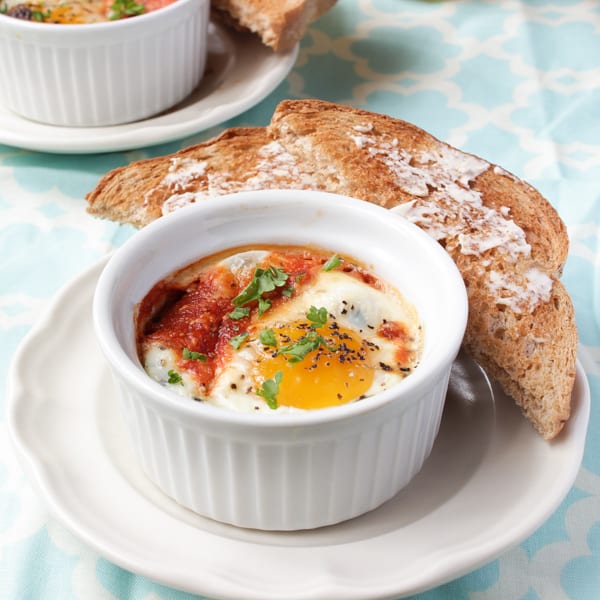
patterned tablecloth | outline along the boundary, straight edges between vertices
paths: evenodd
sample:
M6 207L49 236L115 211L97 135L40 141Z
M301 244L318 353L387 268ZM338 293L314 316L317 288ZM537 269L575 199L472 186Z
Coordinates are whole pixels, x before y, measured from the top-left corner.
M284 82L258 105L234 119L189 138L152 147L112 153L62 155L41 153L0 145L0 404L5 405L9 366L20 341L36 323L56 292L68 281L127 239L134 230L87 216L83 197L106 171L136 159L163 154L211 137L230 125L266 125L278 100L311 97L346 103L409 120L454 145L499 164L532 183L551 201L567 225L572 245L563 278L576 306L581 348L592 393L591 418L582 465L572 489L555 513L528 539L473 572L414 597L421 599L523 600L600 599L600 441L600 278L600 4L595 0L341 0L334 9L311 28L302 43L296 65ZM129 572L96 554L52 517L22 471L9 440L6 419L0 415L0 597L7 600L181 600L194 597Z

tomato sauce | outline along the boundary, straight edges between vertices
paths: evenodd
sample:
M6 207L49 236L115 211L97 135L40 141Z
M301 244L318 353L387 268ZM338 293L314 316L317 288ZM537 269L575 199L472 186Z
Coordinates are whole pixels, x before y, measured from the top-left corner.
M231 340L244 332L250 317L231 319L232 301L248 284L253 276L250 272L245 279L237 281L228 269L216 266L195 273L197 264L212 263L212 257L184 268L156 284L145 297L137 309L137 336L138 352L141 356L141 346L146 342L157 342L169 348L180 348L179 365L194 372L198 382L208 386L213 378L214 374L226 361L232 350ZM296 286L310 283L329 257L310 251L284 252L270 251L269 266L282 269L288 275L286 285L264 294L263 298L271 302L271 309L293 298ZM183 349L202 354L203 360L196 359L186 360L183 355ZM357 265L347 265L357 272L358 278L360 269ZM227 252L233 254L244 249L235 249Z

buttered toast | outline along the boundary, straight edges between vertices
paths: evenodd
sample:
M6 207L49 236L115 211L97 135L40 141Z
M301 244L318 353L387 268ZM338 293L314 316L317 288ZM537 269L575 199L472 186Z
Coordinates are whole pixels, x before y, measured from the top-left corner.
M318 100L292 100L279 103L268 127L228 129L216 138L168 156L140 161L107 173L87 196L90 214L141 227L162 215L190 203L236 191L275 188L320 189L361 198L402 214L429 233L449 252L461 272L468 291L470 307L464 347L499 382L545 439L555 438L568 418L575 371L577 336L572 301L559 279L569 248L565 226L551 205L532 187L495 165L445 144L414 125L387 116Z

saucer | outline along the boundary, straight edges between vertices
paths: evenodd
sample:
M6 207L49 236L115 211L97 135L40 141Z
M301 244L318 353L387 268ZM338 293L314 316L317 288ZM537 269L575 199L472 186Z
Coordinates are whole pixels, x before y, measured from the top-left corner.
M287 53L276 53L261 43L256 36L231 30L211 22L209 28L208 53L205 74L199 85L190 96L174 107L154 117L131 123L102 127L64 127L45 124L28 120L0 106L0 143L37 151L59 153L94 153L127 150L172 141L208 129L240 114L260 102L282 82L295 64L299 46Z
M578 361L571 420L552 443L545 442L521 415L516 407L470 358L461 353L454 365L440 431L431 454L419 475L393 499L370 513L344 523L315 530L292 532L268 532L236 528L207 519L183 508L160 492L142 473L127 434L113 383L95 340L90 310L96 282L104 264L104 259L75 279L57 296L46 316L32 329L17 351L9 376L8 426L18 457L55 518L102 556L126 569L173 588L213 598L257 600L284 598L289 600L368 599L404 596L432 588L489 562L530 535L550 517L570 490L581 463L590 411L590 394L584 370Z

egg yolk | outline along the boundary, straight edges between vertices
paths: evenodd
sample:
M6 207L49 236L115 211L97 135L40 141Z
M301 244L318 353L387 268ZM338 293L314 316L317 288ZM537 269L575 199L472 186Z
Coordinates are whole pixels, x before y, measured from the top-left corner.
M308 322L300 321L273 328L278 347L265 347L265 355L256 368L255 379L259 388L265 380L274 378L277 372L282 372L277 394L277 404L304 409L318 409L343 404L358 399L366 393L372 385L374 374L373 367L369 360L368 347L356 332L333 323L313 331ZM309 351L303 358L294 363L294 354L284 352L286 348L302 346L308 340L323 340L318 347Z

